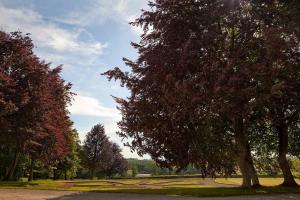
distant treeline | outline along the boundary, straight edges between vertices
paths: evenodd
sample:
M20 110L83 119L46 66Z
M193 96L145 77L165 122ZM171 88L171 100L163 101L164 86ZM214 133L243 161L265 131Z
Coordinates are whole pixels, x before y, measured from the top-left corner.
M162 175L185 175L196 174L200 174L202 173L201 170L196 168L191 165L190 165L185 169L179 171L176 168L172 169L161 167L158 166L155 162L155 161L148 159L141 160L137 159L127 159L128 163L128 169L133 171L132 172L133 176L136 176L146 174L153 176Z
M204 174L204 171L190 164L185 169L179 170L175 168L172 169L160 167L153 160L147 159L142 160L134 159L130 158L132 159L127 159L128 163L128 172L127 176L138 177L143 177L147 175L152 176L165 176L174 175L181 176L192 175L196 175L200 177L210 177L206 174ZM273 177L282 176L280 169L277 163L268 161L266 158L257 158L254 163L259 172L259 176L269 176ZM291 158L289 161L291 165L292 170L295 176L300 177L300 159L295 158ZM236 171L236 173L232 176L240 175L240 171Z

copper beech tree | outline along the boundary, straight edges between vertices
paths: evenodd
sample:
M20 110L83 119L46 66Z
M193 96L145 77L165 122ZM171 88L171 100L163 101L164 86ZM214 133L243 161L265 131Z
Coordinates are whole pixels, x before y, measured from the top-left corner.
M144 32L139 43L131 43L140 55L136 61L124 59L126 65L130 67L131 72L125 72L118 68L103 73L110 79L117 79L130 90L131 96L127 99L116 98L123 117L119 124L121 137L134 139L129 145L141 154L149 153L152 158L163 166L183 168L192 163L210 174L229 174L234 171L235 163L237 163L243 178L242 187L251 187L260 186L252 157L253 148L248 137L260 137L253 130L256 123L263 121L275 128L279 145L278 147L279 163L284 176L284 185L296 185L286 158L287 152L289 126L297 122L299 111L299 71L299 28L296 20L289 20L300 15L289 9L291 5L284 1L255 1L245 0L233 1L203 0L156 0L149 3L150 11L143 11L142 15L131 25L143 27Z
M105 132L104 125L98 124L92 127L90 132L87 133L86 138L84 142L83 149L84 153L83 160L83 164L89 171L90 178L98 177L101 175L106 175L111 178L112 176L117 174L121 175L123 173L127 170L127 162L124 158L119 147L116 143L111 142Z
M4 179L10 180L14 178L15 174L15 170L21 155L26 155L30 157L33 166L35 160L43 161L43 163L53 163L64 158L68 151L68 134L71 124L66 107L70 100L72 94L70 91L71 85L63 80L60 76L61 67L51 69L49 64L39 59L33 52L33 43L28 35L23 35L19 32L9 34L4 32L0 32L0 105L1 149L5 149L13 155L9 165L7 167ZM32 167L30 173L32 175Z

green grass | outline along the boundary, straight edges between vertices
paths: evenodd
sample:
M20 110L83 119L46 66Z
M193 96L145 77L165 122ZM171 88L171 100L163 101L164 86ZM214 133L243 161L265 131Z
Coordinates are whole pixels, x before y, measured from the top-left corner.
M283 178L259 178L261 185L266 186L277 186L283 183ZM218 183L224 184L237 185L237 186L241 185L242 181L242 179L240 178L217 178L216 181ZM296 181L299 185L300 183L300 179L296 179Z
M215 180L215 182L233 186L229 188L223 187L217 187L217 185L199 184L199 182L207 180L210 184L212 179L189 178L167 179L153 179L150 178L146 179L124 179L102 180L83 180L65 181L39 180L31 182L0 182L0 188L14 188L38 190L55 190L78 191L101 192L129 193L142 194L178 195L204 197L209 197L228 196L268 194L285 193L300 193L300 187L296 188L290 188L278 186L273 186L280 184L283 180L280 178L261 178L260 180L264 187L256 189L243 189L237 186L241 183L241 178L233 178L225 179L219 178Z
M40 181L24 182L9 182L11 181L4 182L0 182L0 188L13 188L28 189L47 190L60 190L63 186L65 183L64 181L60 181L44 180L38 180Z
M216 197L231 196L254 195L278 194L291 193L300 193L300 188L296 188L274 187L264 187L257 189L253 189L231 188L207 188L204 187L200 188L187 188L165 189L142 189L138 190L128 189L115 190L112 192L128 193L141 194L149 194L172 195L187 196L204 197ZM105 191L107 192L111 192L113 191Z

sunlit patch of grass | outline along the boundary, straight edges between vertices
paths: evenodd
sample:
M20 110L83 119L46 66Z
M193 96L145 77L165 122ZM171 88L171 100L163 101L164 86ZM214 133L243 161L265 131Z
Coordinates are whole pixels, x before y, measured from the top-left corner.
M261 178L260 181L263 186L275 186L279 185L283 183L283 178Z
M259 178L261 185L266 186L277 186L283 183L283 178ZM242 184L242 178L218 178L214 181L217 183L233 185L237 185L238 186ZM297 183L300 184L300 180L298 179L296 179Z
M180 185L184 185L182 186L187 185L198 185L200 184L195 181L178 181L176 182L164 182L157 185L165 186Z
M110 182L104 181L98 181L96 182L82 182L84 183L77 182L73 184L76 186L86 186L84 187L93 186L112 186L114 185Z
M243 189L238 187L234 188L225 188L207 187L203 187L201 188L179 188L157 189L124 189L109 191L104 191L107 192L124 193L145 194L149 194L172 195L186 196L207 197L215 197L230 196L253 195L275 194L278 193L282 194L287 193L300 193L300 187L298 188L273 187L265 187L257 189Z
M164 187L165 188L176 188L180 189L191 188L212 188L216 186L206 185L169 185Z
M153 180L149 179L150 180L144 180L144 183L149 184L166 185L181 184L186 185L195 184L199 185L198 181L203 179L195 178L180 178L176 179L157 179Z
M142 181L141 180L129 179L127 180L114 180L112 181L118 183L123 184L127 184L136 185L141 183Z
M147 179L145 180L141 183L152 184L158 184L165 183L167 180L169 183L169 180L161 179L152 179L154 180L150 179Z
M283 193L300 193L300 187L296 188L289 188L277 186L278 187L264 187L256 189L243 189L239 187L241 183L241 178L231 178L225 179L219 178L215 181L219 183L235 185L237 187L228 188L218 187L215 185L209 185L210 182L206 185L199 184L199 180L203 181L205 179L197 179L182 178L178 179L142 179L144 180L136 179L123 179L88 181L79 180L71 181L63 181L41 180L30 182L0 182L0 188L17 188L39 190L61 190L91 192L91 191L98 192L134 193L141 194L152 194L175 195L184 195L201 197L220 196L230 196L243 195L260 194ZM274 185L282 183L282 178L260 178L262 185Z
M240 178L218 178L214 180L216 181L214 182L222 184L235 185L241 185L242 181L242 179Z

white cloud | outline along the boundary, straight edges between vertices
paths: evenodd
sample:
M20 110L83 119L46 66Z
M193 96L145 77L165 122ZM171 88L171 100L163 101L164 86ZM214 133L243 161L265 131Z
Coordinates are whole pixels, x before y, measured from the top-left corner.
M38 13L31 9L27 8L12 8L6 7L0 4L0 27L7 31L14 31L19 30L25 33L30 33L33 40L38 46L40 48L45 48L59 52L69 53L81 55L97 55L101 54L103 49L106 45L92 39L84 41L80 40L80 35L85 31L81 29L70 30L64 29L60 27L56 24L50 22L45 19Z
M90 116L101 117L105 117L104 127L105 129L105 133L109 136L110 140L117 143L122 149L122 153L125 158L151 159L149 155L145 155L141 157L135 152L131 152L129 147L123 145L123 142L120 137L116 134L119 130L117 122L121 120L121 114L115 109L109 108L102 106L100 102L96 99L91 97L84 96L76 96L72 106L69 109L72 115ZM86 133L90 132L91 127L83 127L82 129L78 129L80 136L81 141L83 142L85 138ZM129 140L125 140L125 142Z
M55 19L67 24L78 25L84 27L89 25L93 25L97 23L102 23L108 20L113 20L119 23L126 24L133 21L140 16L142 9L147 9L147 4L148 0L109 0L111 1L103 0L90 0L92 1L87 1L85 6L80 8L80 10L75 10L69 13L65 18L61 19ZM137 27L132 27L132 30L138 33L142 32L141 28Z
M116 108L111 108L103 106L100 101L99 101L95 98L86 96L76 95L73 100L72 104L69 108L70 113L73 115L87 116L102 117L112 118L116 119L120 119L121 117L120 113L119 112Z
M99 65L99 57L107 45L96 40L85 28L90 25L94 26L105 21L111 20L117 23L125 24L131 21L140 15L140 10L145 7L147 0L83 0L86 2L85 6L79 6L78 10L68 10L67 14L60 19L50 16L50 18L43 16L32 7L7 7L0 2L0 30L8 31L21 31L24 33L30 33L34 43L38 48L34 50L41 58L56 65L63 64L68 68L65 74L72 77L72 82L80 83L92 77L86 77L89 66ZM124 157L139 157L135 154L132 154L128 147L123 147L122 143L116 133L118 131L117 122L121 120L121 115L117 109L105 106L96 98L89 96L89 92L74 96L73 104L68 108L73 116L91 117L91 119L103 119L106 132L113 141L118 143L122 148ZM80 133L81 140L83 140L85 135L90 129L90 122L81 122L77 127ZM133 31L140 33L140 29L133 27ZM119 88L114 84L111 89L115 90ZM64 22L65 24L59 23Z

